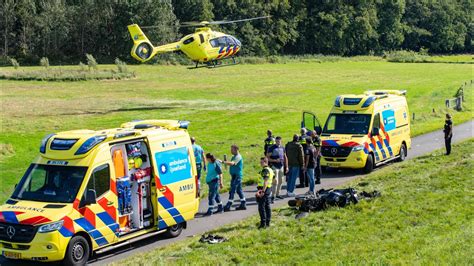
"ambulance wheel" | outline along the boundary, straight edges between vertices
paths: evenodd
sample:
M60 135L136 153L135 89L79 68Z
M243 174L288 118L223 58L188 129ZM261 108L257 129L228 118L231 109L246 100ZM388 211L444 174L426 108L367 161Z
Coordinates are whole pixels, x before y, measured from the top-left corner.
M406 145L404 144L402 144L400 148L400 152L398 160L400 162L404 161L406 159L407 153Z
M363 169L363 173L367 174L371 172L372 172L372 171L374 167L373 157L370 153L369 156L367 158L366 163Z
M89 258L90 253L90 249L88 241L83 237L78 235L73 237L70 241L68 245L63 263L65 265L86 265L87 262Z
M183 228L182 224L176 224L176 225L169 227L166 232L165 235L170 238L178 237L181 233L183 229Z

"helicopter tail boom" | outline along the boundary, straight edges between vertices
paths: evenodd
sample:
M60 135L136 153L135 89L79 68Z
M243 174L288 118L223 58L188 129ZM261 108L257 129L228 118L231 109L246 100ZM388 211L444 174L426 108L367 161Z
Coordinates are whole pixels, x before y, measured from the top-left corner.
M158 53L172 52L173 51L179 50L179 43L177 42L154 47L152 44L137 24L128 25L128 29L131 37L134 44L131 51L131 55L136 59L142 62L145 62L149 60L153 57Z

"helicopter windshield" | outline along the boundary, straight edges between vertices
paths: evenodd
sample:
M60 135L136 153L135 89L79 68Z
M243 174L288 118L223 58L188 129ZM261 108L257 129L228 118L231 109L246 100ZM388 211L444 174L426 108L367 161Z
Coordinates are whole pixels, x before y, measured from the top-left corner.
M223 47L233 45L241 46L241 42L237 39L235 37L229 36L224 36L216 38L210 40L210 43L212 47Z

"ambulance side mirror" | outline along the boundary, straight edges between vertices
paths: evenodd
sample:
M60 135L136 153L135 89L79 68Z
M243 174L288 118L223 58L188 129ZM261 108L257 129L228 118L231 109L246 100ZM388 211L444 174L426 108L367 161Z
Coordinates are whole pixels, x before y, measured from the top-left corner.
M317 133L319 135L321 135L322 131L322 128L319 126L315 126L314 129Z
M96 202L96 191L93 189L87 189L86 194L85 192L85 196L83 200L84 201L81 201L80 207L83 207L88 205L95 204Z
M372 131L372 134L370 135L374 136L378 136L379 134L379 128L375 127L374 127Z

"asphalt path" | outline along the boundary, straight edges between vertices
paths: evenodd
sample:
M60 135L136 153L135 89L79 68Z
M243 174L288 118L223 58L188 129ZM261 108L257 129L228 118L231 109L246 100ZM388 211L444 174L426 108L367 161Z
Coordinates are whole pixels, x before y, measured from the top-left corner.
M202 217L202 214L206 212L208 206L207 199L202 199L200 205L200 209L195 219L188 222L188 226L179 237L170 239L159 235L128 245L94 257L89 263L91 265L101 265L122 260L142 252L147 252L159 247L204 233L211 230L258 214L255 198L256 186L249 186L244 188L244 192L247 200L247 210L243 211L233 211L234 207L238 206L238 195L232 211L221 214L216 214L209 217ZM408 159L417 157L444 147L444 139L443 132L440 130L412 138L412 146L408 153ZM342 185L363 175L357 171L347 170L333 170L324 173L321 182L322 184L316 186L316 190L323 188L330 188ZM473 130L474 120L455 126L453 130L453 144L472 138L473 138ZM7 261L0 257L0 265L31 265L31 263L18 261L14 263ZM287 199L276 200L272 207L273 208L281 207L287 205ZM295 194L302 194L308 191L308 188L300 188L295 190ZM221 198L225 204L228 198L228 193L222 193ZM229 184L224 185L229 186Z

